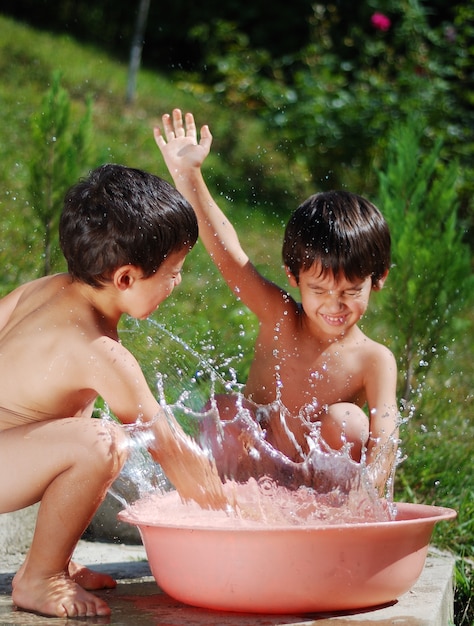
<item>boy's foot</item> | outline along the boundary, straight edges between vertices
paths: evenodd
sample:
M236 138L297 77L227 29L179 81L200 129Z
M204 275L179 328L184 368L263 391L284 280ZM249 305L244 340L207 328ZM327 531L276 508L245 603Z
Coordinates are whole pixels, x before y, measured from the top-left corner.
M58 574L49 578L28 580L25 572L21 579L17 580L13 588L12 599L17 608L49 616L62 617L81 617L104 616L110 615L111 611L107 604L102 600L85 590L65 574Z
M75 562L71 561L69 564L69 574L70 578L84 589L88 590L111 589L117 586L116 580L107 574L95 571Z
M73 561L70 561L68 569L69 578L84 589L88 590L111 589L117 586L116 580L109 575L104 573L97 572ZM25 565L24 563L14 577L12 583L13 589L19 582L23 575Z

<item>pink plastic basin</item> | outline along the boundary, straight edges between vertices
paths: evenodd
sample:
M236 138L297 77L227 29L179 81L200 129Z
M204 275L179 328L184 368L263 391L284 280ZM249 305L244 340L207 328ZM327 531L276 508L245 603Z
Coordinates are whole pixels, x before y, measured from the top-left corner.
M302 526L246 528L189 527L142 523L125 510L118 515L121 519L137 526L141 534L153 576L161 589L173 598L189 605L218 610L263 613L300 613L356 609L384 604L393 601L412 587L422 572L434 525L441 520L455 519L455 510L435 506L397 503L398 514L394 521L330 525L306 527Z

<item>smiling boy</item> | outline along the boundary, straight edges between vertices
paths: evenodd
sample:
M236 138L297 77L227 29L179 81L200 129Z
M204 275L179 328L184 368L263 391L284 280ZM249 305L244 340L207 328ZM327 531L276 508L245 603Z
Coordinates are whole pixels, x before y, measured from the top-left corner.
M208 126L202 126L199 143L193 116L188 113L184 122L180 111L176 108L171 115L163 115L164 136L159 128L155 128L155 139L177 188L189 201L197 213L201 239L229 287L258 318L259 329L254 356L245 387L245 407L252 411L266 435L267 441L294 461L301 461L311 447L312 436L319 431L328 447L339 450L348 443L352 458L359 462L364 456L374 485L382 495L394 467L398 432L398 413L396 397L397 370L394 357L387 348L366 336L357 324L367 309L371 292L383 288L390 266L390 235L386 222L378 209L364 198L345 191L334 191L311 196L293 213L286 228L283 246L283 258L290 285L298 289L301 301L297 302L288 292L263 277L250 261L243 249L233 226L214 201L203 179L201 167L210 149L212 137ZM233 419L236 413L235 398L224 396L218 399L222 419ZM273 411L262 410L269 405L273 405Z

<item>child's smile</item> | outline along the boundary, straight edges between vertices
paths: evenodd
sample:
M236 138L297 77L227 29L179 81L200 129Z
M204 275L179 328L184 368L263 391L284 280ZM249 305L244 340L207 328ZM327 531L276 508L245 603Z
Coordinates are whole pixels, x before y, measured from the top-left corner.
M300 272L298 283L303 308L310 321L314 322L319 330L325 333L331 333L335 330L338 334L345 333L360 320L367 308L372 287L371 277L351 281L343 276L336 278L330 274L321 274L321 268L319 264L309 270Z

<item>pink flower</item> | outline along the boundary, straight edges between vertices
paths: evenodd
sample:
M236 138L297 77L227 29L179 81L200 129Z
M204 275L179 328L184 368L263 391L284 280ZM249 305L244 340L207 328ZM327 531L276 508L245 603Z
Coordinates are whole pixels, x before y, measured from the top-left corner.
M371 23L377 30L386 31L390 30L391 23L390 19L385 15L377 12L372 15L371 19Z

